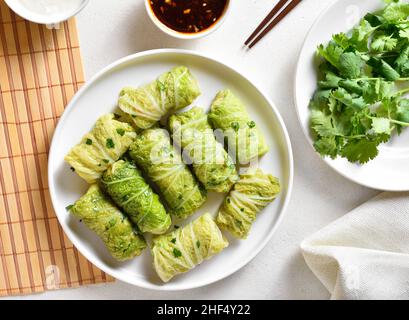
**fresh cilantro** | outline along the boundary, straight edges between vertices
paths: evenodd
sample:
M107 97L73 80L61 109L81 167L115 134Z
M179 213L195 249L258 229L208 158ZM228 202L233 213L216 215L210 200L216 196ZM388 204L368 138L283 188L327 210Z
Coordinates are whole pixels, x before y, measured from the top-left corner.
M368 104L366 104L363 97L356 97L353 95L348 93L345 89L341 88L339 88L332 92L332 96L339 102L343 104L348 107L352 107L354 109L358 111L364 108Z
M404 122L409 123L409 99L404 99L400 101L399 106L398 104L396 108L397 114L397 119L400 121Z
M409 45L406 45L403 49L400 54L396 60L394 66L395 64L396 69L400 72L402 76L408 76L409 74Z
M231 123L231 127L234 131L238 132L240 128L240 124L237 122L233 122Z
M409 40L409 28L404 28L406 29L403 29L399 31L399 35L401 38L405 38Z
M67 206L64 208L68 211L69 211L73 208L74 204L73 206L72 204Z
M344 33L338 33L340 34L333 35L333 40L336 44L344 49L347 49L350 45L350 40L348 36Z
M86 144L88 145L92 145L93 141L91 139L87 138L86 140Z
M360 76L361 72L362 61L361 57L357 54L353 52L345 52L340 56L339 61L339 68L341 75L345 77L345 78L352 79L357 78Z
M368 49L368 40L370 39L377 27L372 26L371 23L364 19L363 19L358 26L355 27L352 31L350 37L350 41L351 47L355 47L359 52L366 52Z
M344 80L342 78L337 76L333 73L331 72L327 72L325 75L325 80L319 81L319 87L322 89L331 89L336 88L340 85L340 81Z
M173 255L177 258L181 257L182 256L182 252L176 248L174 248L173 251Z
M201 244L199 240L197 240L196 243L197 248L200 248Z
M172 238L174 239L171 239L170 243L171 241L174 245L176 242L176 238Z
M378 52L389 51L393 50L396 46L398 42L398 40L397 39L392 37L392 35L388 36L384 35L381 35L373 40L371 44L371 49L374 51Z
M112 149L116 146L115 145L112 139L110 138L109 137L106 141L106 146L108 149Z
M399 79L400 78L400 74L394 69L387 62L382 59L371 57L367 63L369 66L373 68L373 70L374 74L380 77L382 77L389 81L395 81Z
M402 1L389 1L390 4L386 7L384 11L383 16L388 22L392 24L407 20L407 19L409 15L409 4Z
M344 53L342 48L336 44L332 42L330 42L326 48L323 44L318 47L318 53L325 59L333 66L338 69L341 55Z
M362 164L366 163L370 160L374 159L378 155L378 151L377 147L379 143L377 141L373 141L366 139L355 139L348 142L344 147L341 154L351 162L358 162Z
M364 18L372 27L377 27L383 24L384 18L381 17L375 14L369 13L368 12Z
M116 129L116 131L120 136L124 136L125 132L125 130L121 128L117 128L119 129Z
M334 159L337 155L337 144L336 137L334 136L329 136L327 137L321 137L317 140L314 142L314 146L317 151L318 152L323 156L329 156Z
M341 33L334 35L328 44L322 44L318 46L317 52L320 59L318 88L310 102L310 125L314 141L314 147L321 155L335 158L339 156L347 158L351 162L365 163L375 158L378 154L378 146L391 138L395 131L399 134L404 128L409 126L409 100L404 97L409 90L409 4L401 0L383 0L386 4L384 10L374 13L368 13L357 26L347 33Z
M393 91L394 83L386 81L380 78L376 79L377 80L367 81L362 83L362 94L365 101L369 104L374 104L379 101L383 100L390 97Z

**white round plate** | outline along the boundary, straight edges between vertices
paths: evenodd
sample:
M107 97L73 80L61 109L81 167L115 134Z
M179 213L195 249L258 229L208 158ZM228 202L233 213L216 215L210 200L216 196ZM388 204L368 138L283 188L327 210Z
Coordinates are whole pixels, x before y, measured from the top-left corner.
M181 290L203 286L227 277L245 265L255 257L267 243L276 229L290 198L293 176L293 159L289 137L282 119L277 110L266 96L237 71L218 61L194 52L179 50L167 49L139 53L122 59L107 67L94 77L77 93L68 106L60 120L55 132L49 156L49 165L48 169L51 198L55 211L62 226L69 238L82 254L98 267L115 278L131 284L146 288L161 290ZM260 162L260 167L279 178L282 185L282 191L278 199L261 213L255 223L250 236L246 241L233 240L229 237L230 246L220 254L187 273L176 277L168 284L161 283L152 267L152 260L148 249L142 255L129 262L120 263L111 258L101 241L81 223L74 218L64 208L73 203L87 191L87 184L74 173L64 161L64 156L92 127L98 117L114 110L120 90L125 86L137 86L149 82L162 73L178 65L185 65L190 68L201 86L202 94L195 104L208 109L217 91L224 88L230 88L245 102L252 118L257 122L268 143L271 150ZM209 194L209 201L190 219L178 224L182 225L204 213L209 212L215 215L225 195Z
M299 58L295 81L295 100L298 117L307 138L312 146L313 142L309 128L309 102L317 87L317 67L314 62L315 51L319 44L328 42L333 34L349 31L366 13L375 11L383 7L383 3L379 0L339 0L332 4L317 20L307 36ZM409 172L408 168L409 158L409 130L405 130L400 136L396 136L389 142L380 146L378 157L364 165L351 163L341 157L334 160L324 157L325 162L343 176L361 185L375 189L393 191L409 191Z

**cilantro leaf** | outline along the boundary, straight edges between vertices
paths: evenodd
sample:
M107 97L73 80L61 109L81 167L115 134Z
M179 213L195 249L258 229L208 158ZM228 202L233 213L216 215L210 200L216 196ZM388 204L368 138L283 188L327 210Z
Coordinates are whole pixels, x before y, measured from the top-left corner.
M371 44L371 49L375 51L376 52L390 51L394 49L397 46L398 40L394 38L391 37L393 36L382 35L376 38L375 38Z
M317 51L322 60L319 66L319 75L318 88L310 102L310 126L314 140L314 146L317 152L324 156L335 158L339 156L346 158L350 161L363 164L375 158L378 154L378 145L387 142L395 130L399 134L404 127L409 127L409 99L402 98L409 90L409 4L399 0L383 0L386 4L384 9L375 13L368 13L352 31L333 35L328 44L321 44Z
M121 128L117 128L116 131L120 136L124 136L125 132L125 130Z
M399 79L400 78L400 74L390 66L387 62L382 59L380 59L372 57L367 63L367 64L373 68L374 72L375 72L386 79L390 81L395 81Z
M330 89L337 88L339 85L340 81L344 80L340 77L331 72L327 72L325 76L325 80L321 80L318 84L321 89Z
M363 97L354 97L350 94L344 89L343 88L339 88L333 92L332 96L339 101L347 106L354 108L352 109L360 110L366 106L367 105Z
M174 247L173 252L174 257L178 258L182 256L182 252L176 248L175 249Z
M311 113L311 120L310 118L312 128L319 136L324 137L328 137L335 136L339 134L339 132L335 126L334 128L333 122L331 116L325 115L322 111L314 110Z
M355 80L348 79L344 80L339 81L339 86L342 88L346 89L348 92L353 93L360 95L364 94L363 93L363 90L362 85L361 85L359 80Z
M371 36L376 29L376 27L374 27L366 20L362 20L360 24L352 30L352 35L350 40L359 51L364 52L368 50L368 41Z
M403 49L398 57L395 62L395 67L396 67L398 71L400 71L403 76L405 76L409 75L409 45L406 45Z
M384 11L383 16L388 22L395 23L402 21L407 19L409 15L409 4L407 3L392 3L386 7Z
M369 161L374 159L378 154L378 148L377 150L378 143L377 141L373 141L366 138L357 140L359 139L350 140L344 147L342 151L342 156L346 158L351 162L358 162L362 164L366 163Z
M109 138L107 139L106 140L106 147L109 149L113 149L115 147L115 143L114 143L113 139Z
M350 40L346 34L344 33L341 33L333 35L333 40L336 44L344 49L347 49L350 45Z
M362 86L364 100L369 104L373 104L384 99L385 98L389 97L392 91L394 86L394 82L388 82L380 78L379 78L374 81L369 81L365 82Z
M341 75L347 78L352 79L359 77L361 73L362 60L360 56L353 52L348 52L341 54L341 55L339 59L339 68Z
M397 120L404 122L409 123L409 99L402 99L399 103L397 107Z
M332 158L336 158L338 152L337 148L337 144L335 136L329 136L325 137L322 137L317 140L314 142L314 146L315 150L323 156L329 156Z
M339 64L340 58L343 53L344 50L336 44L334 42L330 42L327 47L324 47L324 45L320 45L318 48L318 53L327 61L333 66L338 69L339 68Z
M371 13L367 13L364 18L372 27L377 27L383 24L384 23L383 18L377 15Z
M405 38L409 40L409 28L404 28L406 29L403 29L399 31L399 35L401 38Z

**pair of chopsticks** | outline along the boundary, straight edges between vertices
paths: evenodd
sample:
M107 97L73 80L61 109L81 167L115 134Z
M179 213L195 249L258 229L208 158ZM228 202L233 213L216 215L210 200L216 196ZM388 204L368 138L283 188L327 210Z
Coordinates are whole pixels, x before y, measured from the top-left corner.
M278 4L274 7L264 20L263 20L257 28L246 41L244 45L250 49L257 43L270 31L292 10L303 0L280 0Z

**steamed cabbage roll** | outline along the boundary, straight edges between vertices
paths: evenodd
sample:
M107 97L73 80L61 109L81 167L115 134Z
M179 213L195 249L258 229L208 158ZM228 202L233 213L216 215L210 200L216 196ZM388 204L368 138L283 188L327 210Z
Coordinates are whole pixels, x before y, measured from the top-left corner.
M160 201L159 197L146 182L139 171L133 163L121 160L112 165L103 175L101 182L104 188L118 206L123 209L125 213L129 216L132 222L136 224L141 232L149 232L155 234L162 234L167 231L171 224L171 218Z
M157 186L162 194L169 208L171 213L180 218L186 218L195 212L206 200L206 192L198 182L183 161L181 155L173 148L167 131L162 129L157 128L143 131L136 139L134 143L130 146L129 154L136 163L148 176Z
M68 162L76 173L90 184L95 182L101 177L103 172L108 168L108 166L116 161L125 153L136 136L136 134L131 125L115 120L114 114L107 114L98 119L94 127L89 133L85 135L80 143L72 148L69 153L65 156L65 161Z
M225 150L222 144L217 141L208 122L208 116L204 113L203 109L196 107L186 112L171 116L169 120L169 126L172 133L173 141L180 145L189 157L192 164L195 175L208 191L222 192L228 192L232 186L238 179L236 168L232 159Z
M228 242L223 236L210 214L205 214L190 224L171 233L154 238L151 250L153 258L153 266L162 281L167 282L177 275L188 271L219 253L228 246Z
M130 221L109 199L100 189L98 184L90 185L88 192L82 197L70 208L70 212L84 223L89 228L97 234L102 239L112 256L119 261L123 261L128 260L140 255L146 247L146 243L143 237L134 230Z
M148 84L138 88L133 88L129 87L125 88L121 91L118 103L121 110L132 116L136 126L142 129L146 129L150 128L155 124L170 111L176 111L184 108L192 103L200 94L200 90L197 82L190 72L188 68L183 66L179 66L174 68L170 71L163 74L156 80Z
M216 220L219 227L230 232L234 236L241 239L247 238L253 222L254 222L258 213L275 199L280 191L280 184L278 179L269 174L265 174L261 169L251 169L245 174L240 175L240 180L235 184L233 189L225 199L223 204L220 209Z
M219 129L223 132L228 150L237 163L242 164L247 164L252 160L267 153L268 148L262 135L257 127L256 123L250 118L244 105L230 90L224 90L219 92L213 101L209 115L209 121L214 129Z

